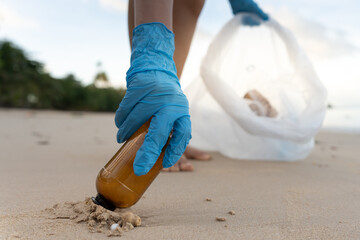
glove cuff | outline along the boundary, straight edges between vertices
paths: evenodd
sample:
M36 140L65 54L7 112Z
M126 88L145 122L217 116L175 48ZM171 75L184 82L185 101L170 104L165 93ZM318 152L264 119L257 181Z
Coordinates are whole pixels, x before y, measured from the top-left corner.
M236 15L239 11L237 9L237 5L236 7L237 2L235 2L239 0L229 0L229 1L233 15Z
M147 71L162 71L172 75L177 78L176 67L173 58L175 48L174 39L174 34L162 23L155 22L151 23L147 23L139 25L133 30L132 46L131 61L131 65L126 75L127 85L131 81L132 77L135 73Z

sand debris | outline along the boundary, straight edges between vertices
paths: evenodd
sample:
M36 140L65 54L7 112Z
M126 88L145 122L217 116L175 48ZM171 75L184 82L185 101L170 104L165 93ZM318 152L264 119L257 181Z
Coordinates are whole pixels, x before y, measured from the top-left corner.
M233 215L235 215L235 211L232 211L232 210L228 212L228 214Z
M216 220L221 222L226 221L226 218L222 217L216 217Z
M113 230L108 231L107 236L109 237L116 236L120 236L122 235L124 231L120 226L121 225L117 225L115 229Z
M312 165L315 166L319 167L320 168L327 167L330 165L328 164L324 164L313 162Z
M101 206L94 204L90 198L86 198L84 201L76 202L67 202L59 204L56 204L51 208L44 209L46 213L50 214L50 218L55 219L69 219L74 221L77 223L87 223L89 232L107 233L107 236L121 236L123 232L126 232L133 229L136 227L141 226L141 218L137 215L127 209L116 209L115 211L111 211L106 209ZM111 226L115 226L113 228L111 231Z
M330 146L330 149L333 151L335 151L339 148L336 146Z
M122 220L123 222L132 224L135 227L140 226L141 224L141 218L133 213L129 211L122 213Z
M209 198L204 199L209 202L212 201L212 200L213 199Z
M134 229L134 227L131 223L127 222L126 222L125 226L124 224L122 228L125 232L130 230Z
M14 232L11 236L11 238L13 238L20 239L21 237L19 233L18 232Z

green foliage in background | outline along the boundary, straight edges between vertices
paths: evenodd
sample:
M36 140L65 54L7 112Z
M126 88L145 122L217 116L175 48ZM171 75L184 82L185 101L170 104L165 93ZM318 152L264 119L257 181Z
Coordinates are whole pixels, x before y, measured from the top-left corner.
M45 72L43 63L31 60L27 57L23 50L15 46L10 41L0 41L0 107L10 107L27 108L48 109L71 110L100 111L115 111L126 92L124 89L115 89L110 87L104 88L98 88L93 84L84 87L73 75L69 75L61 79L54 78L49 74Z

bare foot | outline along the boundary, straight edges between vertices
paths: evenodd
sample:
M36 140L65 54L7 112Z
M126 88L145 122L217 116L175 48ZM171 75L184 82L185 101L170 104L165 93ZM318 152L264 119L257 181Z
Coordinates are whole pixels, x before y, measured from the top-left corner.
M173 165L172 167L168 168L163 168L162 171L167 172L189 171L193 171L194 169L192 165L189 161L189 159L200 160L202 161L206 161L211 159L211 155L198 149L188 146L187 147L184 153L178 161L178 162Z
M211 155L205 152L195 148L188 146L187 147L184 153L187 159L191 159L203 161L206 161L211 159Z
M171 167L167 168L163 168L162 171L166 172L170 172L187 171L193 171L194 169L192 165L185 156L186 155L182 155L180 159Z

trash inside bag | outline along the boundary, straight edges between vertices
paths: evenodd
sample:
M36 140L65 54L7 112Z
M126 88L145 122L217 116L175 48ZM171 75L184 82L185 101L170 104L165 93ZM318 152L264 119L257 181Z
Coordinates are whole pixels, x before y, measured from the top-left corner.
M211 151L217 151L229 157L239 159L247 159L291 161L305 158L311 151L314 145L313 137L320 128L326 111L326 90L320 81L311 63L304 52L299 46L291 32L283 27L274 19L264 22L252 15L246 14L238 14L224 26L211 43L201 65L201 74L184 90L189 100L193 134L193 138L190 144L201 149ZM247 26L242 19L250 17L262 23L258 26Z

